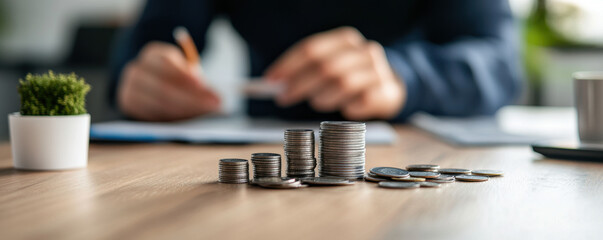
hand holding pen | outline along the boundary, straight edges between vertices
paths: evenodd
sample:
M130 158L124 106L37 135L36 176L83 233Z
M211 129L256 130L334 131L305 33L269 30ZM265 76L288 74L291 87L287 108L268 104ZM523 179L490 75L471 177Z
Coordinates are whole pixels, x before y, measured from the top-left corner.
M181 120L216 112L220 109L221 101L217 94L202 82L203 75L200 65L198 52L188 32L183 28L178 28L173 32L182 49L172 44L161 42L151 42L145 45L137 57L131 61L125 66L120 78L120 85L117 98L120 109L129 116L140 120L151 121L166 121Z

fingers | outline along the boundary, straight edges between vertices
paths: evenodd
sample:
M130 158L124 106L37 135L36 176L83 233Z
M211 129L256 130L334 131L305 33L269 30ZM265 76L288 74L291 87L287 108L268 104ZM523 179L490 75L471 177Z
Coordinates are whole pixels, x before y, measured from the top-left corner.
M342 113L347 119L354 120L381 119L391 119L402 109L406 99L406 89L402 81L393 72L387 61L383 47L379 44L373 41L368 41L367 46L368 52L372 59L371 66L378 79L377 84L369 88L347 104L343 106Z
M170 44L158 42L150 42L141 52L137 60L140 64L140 66L146 69L146 71L151 72L163 78L170 79L176 84L188 88L192 87L197 88L203 87L197 74L198 70L194 67L191 67L187 61L183 53L175 46Z
M406 94L401 80L395 75L388 62L383 47L375 41L367 41L357 30L350 28L341 28L311 36L292 47L270 67L265 76L266 78L284 83L287 87L286 91L275 99L280 106L288 106L306 99L314 109L321 112L341 111L347 119L362 120L373 118L390 119L401 110Z
M387 119L391 119L402 109L406 99L406 90L401 81L398 80L394 81L382 81L364 91L355 98L351 99L348 104L343 105L341 112L346 119L353 120Z
M346 48L361 47L365 39L356 29L348 27L343 27L311 36L305 39L291 48L272 65L265 73L265 77L272 81L282 81L287 82L295 75L304 70L310 67L316 62L334 53Z
M310 99L311 106L318 111L323 112L329 112L336 111L356 97L365 90L375 84L376 84L377 76L370 71L367 70L363 71L359 71L348 74L326 86Z
M354 48L350 49L344 49L340 52L334 53L322 59L318 59L314 60L313 66L295 75L289 80L287 89L276 101L282 106L287 106L301 101L305 99L311 99L319 92L324 92L325 88L336 88L346 93L340 94L343 96L353 95L363 87L370 84L376 79L367 77L368 73L364 69L370 67L370 56L365 48Z
M188 68L183 56L176 47L167 44L156 43L147 45L137 59L131 62L124 68L118 93L118 104L123 112L137 119L151 121L169 121L185 119L217 111L220 106L220 99L214 92L200 84Z

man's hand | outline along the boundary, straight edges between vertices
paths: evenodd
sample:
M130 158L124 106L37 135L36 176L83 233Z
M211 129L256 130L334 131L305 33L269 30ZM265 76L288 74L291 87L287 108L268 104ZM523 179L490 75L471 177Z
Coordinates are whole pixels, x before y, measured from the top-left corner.
M157 42L153 42L146 45L141 51L138 57L126 65L122 73L118 94L118 104L122 112L136 119L148 121L171 121L185 119L217 111L220 106L220 100L216 94L202 84L194 67L189 65L180 49L170 44Z
M387 60L382 46L374 41L367 41L355 28L343 27L308 37L292 47L267 70L265 77L271 81L282 83L287 86L287 90L277 98L277 103L282 106L288 106L307 99L314 109L322 112L341 111L345 118L352 120L381 119L390 119L402 109L406 95L406 91L402 82L392 70Z

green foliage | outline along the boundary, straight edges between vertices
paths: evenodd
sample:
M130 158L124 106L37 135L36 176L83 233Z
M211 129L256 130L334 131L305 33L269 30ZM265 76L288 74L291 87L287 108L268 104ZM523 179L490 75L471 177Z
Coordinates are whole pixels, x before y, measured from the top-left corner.
M90 90L90 86L85 82L83 78L79 78L75 73L67 74L54 74L51 70L47 74L39 75L28 74L25 78L25 82L20 78L20 84L18 91L21 97L21 115L78 115L87 113L85 106L85 96Z

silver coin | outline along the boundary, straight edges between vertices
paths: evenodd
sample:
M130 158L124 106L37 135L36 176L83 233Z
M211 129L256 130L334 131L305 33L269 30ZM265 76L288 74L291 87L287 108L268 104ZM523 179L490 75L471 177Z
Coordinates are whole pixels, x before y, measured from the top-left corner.
M386 177L396 177L400 178L405 177L409 175L409 172L405 170L399 168L389 167L376 167L369 170L371 171L371 172L379 176Z
M315 156L315 146L314 131L310 129L287 129L284 135L285 141L284 148L287 167L287 176L292 177L313 177L315 174L314 170L317 165L317 162Z
M424 178L412 177L408 177L404 178L390 178L394 181L411 182L423 182L427 179Z
M367 174L368 176L381 178L381 177L371 172L368 172Z
M381 181L383 182L379 182L379 187L388 188L407 189L417 188L420 186L419 183L413 182L397 182L385 181Z
M319 170L319 176L333 176L357 179L360 179L364 177L365 154L366 150L365 138L366 126L364 123L356 122L325 121L320 123L318 153L319 160L318 164Z
M449 180L454 180L455 176L453 175L441 174L436 178L434 179Z
M386 181L390 181L389 179L377 177L372 176L368 175L365 175L364 179L367 181L376 182Z
M455 179L443 179L433 178L431 179L427 179L425 180L429 182L442 183L450 183L455 182Z
M442 174L436 178L427 179L427 181L441 183L450 183L455 181L455 177L451 175L448 175Z
M253 158L251 159L277 159L281 157L281 155L280 154L272 153L253 153L251 157Z
M274 153L253 153L251 156L251 161L253 165L253 169L254 179L257 179L265 177L281 177L281 155Z
M359 177L355 174L351 175L339 174L335 175L329 174L319 173L319 177L324 177L341 178L351 180L360 180L364 178L364 176L360 177Z
M419 183L420 187L435 188L437 188L441 186L441 184L434 182L421 182Z
M454 178L458 181L476 182L479 182L488 181L489 177L485 176L467 175L459 175Z
M280 189L290 189L303 188L309 186L301 183L302 182L298 181L297 182L285 184L259 184L258 186L265 188Z
M451 174L455 175L462 174L470 174L471 172L472 171L467 169L453 168L442 168L444 169L440 169L437 171L443 174Z
M250 182L253 184L281 184L292 183L296 181L298 181L298 179L292 178L287 178L289 177L284 178L278 177L264 177L260 178L255 178Z
M429 164L412 164L414 165L409 165L405 168L409 171L437 171L440 167L439 165Z
M488 176L490 177L503 176L504 174L504 172L499 170L473 170L471 171L472 175Z
M244 159L231 158L228 158L224 159L220 159L220 163L225 164L246 164L248 161Z
M418 172L412 171L414 172L409 172L409 175L412 177L429 178L436 178L440 176L441 174L437 172Z
M319 177L314 177L316 178L311 178L303 179L302 182L303 183L311 185L315 185L334 186L338 186L351 185L355 184L355 182L344 179L339 178Z
M218 181L221 183L240 184L249 182L249 178L248 171L249 173L248 165L248 161L244 159L237 159L232 158L228 159L219 159L219 168Z

